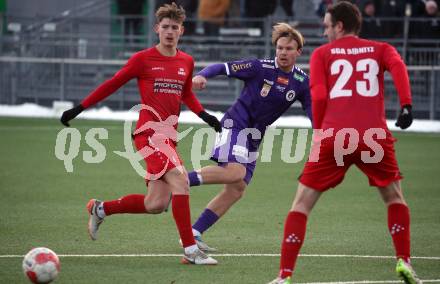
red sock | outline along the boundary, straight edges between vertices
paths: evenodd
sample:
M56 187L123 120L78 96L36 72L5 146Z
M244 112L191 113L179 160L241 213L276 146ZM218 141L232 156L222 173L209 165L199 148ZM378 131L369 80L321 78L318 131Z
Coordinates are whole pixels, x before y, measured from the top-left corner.
M173 215L180 237L182 241L183 247L187 247L195 244L195 241L192 232L190 211L189 200L189 195L172 195L172 211Z
M405 261L409 261L410 255L410 215L408 207L405 204L395 203L388 206L388 227L392 238L396 253L396 257L404 259Z
M114 214L129 213L136 214L147 213L144 203L145 195L139 194L132 194L130 195L124 196L116 200L110 201L106 201L103 203L104 211L107 216Z
M299 212L291 211L288 215L285 222L284 231L284 236L282 242L281 251L280 272L279 277L284 278L291 276L293 272L298 254L302 245L303 244L306 230L307 218L305 214Z

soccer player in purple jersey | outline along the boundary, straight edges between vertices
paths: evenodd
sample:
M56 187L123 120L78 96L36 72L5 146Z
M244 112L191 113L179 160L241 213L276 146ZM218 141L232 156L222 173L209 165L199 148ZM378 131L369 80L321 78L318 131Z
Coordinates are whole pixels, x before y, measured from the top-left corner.
M252 177L256 164L256 153L263 138L266 128L281 116L298 99L311 120L311 106L308 76L302 70L295 66L296 58L300 55L304 42L303 36L296 30L286 23L279 23L273 27L272 42L276 47L276 59L265 60L251 59L211 65L199 72L193 79L193 87L200 90L206 87L207 79L219 75L224 75L242 80L245 84L238 99L227 111L221 121L223 130L217 138L211 159L216 161L218 165L204 167L188 174L190 186L195 186L203 184L224 184L224 188L217 196L212 199L193 226L193 234L200 249L206 251L216 251L201 240L201 236L206 230L215 224L217 220L227 212L231 206L241 198Z

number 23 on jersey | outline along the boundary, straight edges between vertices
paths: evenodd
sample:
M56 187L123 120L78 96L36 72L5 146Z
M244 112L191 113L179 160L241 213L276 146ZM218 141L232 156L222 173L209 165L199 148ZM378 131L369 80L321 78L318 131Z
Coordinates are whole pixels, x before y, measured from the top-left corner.
M370 58L363 59L358 60L354 66L347 59L339 59L334 61L330 66L331 75L339 75L333 87L330 92L330 99L341 97L348 97L352 96L353 90L345 87L355 71L356 72L362 73L362 80L356 80L355 85L356 92L360 95L366 97L372 97L378 95L379 91L379 80L378 82L379 67L377 61Z

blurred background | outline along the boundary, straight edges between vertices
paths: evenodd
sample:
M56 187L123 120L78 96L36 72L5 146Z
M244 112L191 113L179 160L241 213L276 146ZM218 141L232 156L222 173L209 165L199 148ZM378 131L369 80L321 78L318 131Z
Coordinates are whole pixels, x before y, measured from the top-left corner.
M54 101L71 101L77 103L102 82L112 76L134 52L149 47L158 41L153 29L155 11L159 6L173 1L154 0L0 0L0 105L15 105L29 102L50 107ZM332 0L267 0L263 1L249 0L174 0L186 10L185 32L178 47L193 56L196 62L196 72L210 63L228 61L244 58L270 58L275 53L270 41L272 25L277 22L285 21L296 27L305 37L306 44L297 64L307 72L309 56L315 48L327 41L323 36L322 19L327 6L332 4ZM364 15L361 37L389 42L395 46L407 64L412 85L415 118L435 120L440 118L440 26L439 1L431 0L383 0L367 1L355 1ZM199 100L210 109L224 111L238 97L241 86L241 81L218 78L210 80L207 90L198 93ZM139 102L136 82L134 80L100 104L116 110L128 109ZM386 74L386 99L387 117L394 118L400 109L391 77ZM294 105L288 114L302 113L298 105Z

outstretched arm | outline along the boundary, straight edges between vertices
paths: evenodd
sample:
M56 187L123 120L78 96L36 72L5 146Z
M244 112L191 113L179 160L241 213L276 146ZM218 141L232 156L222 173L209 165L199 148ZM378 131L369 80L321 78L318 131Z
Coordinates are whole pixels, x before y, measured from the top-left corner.
M318 51L313 52L312 56L310 60L310 85L311 99L313 120L313 129L320 129L322 126L322 124L327 105L327 97L326 76L325 71L322 62L321 57Z
M193 88L196 90L202 90L206 88L207 80L207 78L216 77L214 76L221 75L226 75L226 68L224 64L213 64L203 69L198 73L194 77L192 80Z
M200 71L193 79L193 83L196 90L200 90L206 88L207 78L211 78L215 76L221 75L225 75L232 78L236 78L242 80L247 80L254 77L260 72L261 68L261 62L256 59L248 59L242 60L229 62L221 64L214 64L207 67Z
M393 79L394 84L397 92L399 96L400 102L401 107L412 104L410 84L407 69L405 64L393 46L387 45L385 51L383 55L385 64L385 68L389 71Z
M136 57L132 57L123 68L118 71L112 78L108 80L103 83L81 102L81 104L84 108L88 108L103 100L112 94L122 86L126 84L130 80L137 77L139 68L138 61Z
M389 45L385 45L385 50L383 56L385 64L385 68L389 71L393 79L394 84L399 97L401 109L399 116L395 125L403 129L407 128L411 125L413 120L412 113L412 102L410 84L407 70L406 66L400 56L395 49L395 48Z
M213 64L206 67L196 74L199 75L200 75L206 78L211 78L220 75L226 75L226 69L225 64L221 63L217 64Z
M110 79L106 81L99 86L78 105L71 109L63 112L62 116L60 120L62 124L66 126L70 126L69 121L73 119L81 113L85 109L90 107L103 100L107 97L114 93L119 88L127 83L128 81L137 76L138 72L138 65L135 56L129 60L125 66L121 69Z
M186 92L182 98L183 103L193 112L198 115L200 112L204 111L204 109L200 102L197 98L195 94L191 91L190 90L187 94Z
M190 110L196 114L205 122L210 126L214 128L216 132L221 132L221 124L216 117L207 113L193 92L189 92L191 93L186 94L182 99L185 104Z

